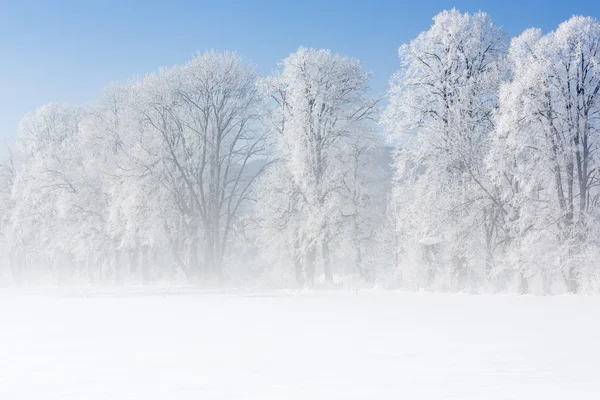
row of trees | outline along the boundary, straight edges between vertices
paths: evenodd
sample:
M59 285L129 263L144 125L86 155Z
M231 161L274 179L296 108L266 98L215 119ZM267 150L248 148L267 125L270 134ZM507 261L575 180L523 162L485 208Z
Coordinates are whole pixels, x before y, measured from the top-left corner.
M293 263L298 284L313 284L318 255L323 262L326 280L333 281L332 264L338 265L337 255L354 248L354 268L365 274L363 266L364 239L375 227L365 211L377 203L384 215L385 197L373 200L377 175L370 174L377 152L382 150L375 133L377 101L368 95L369 75L363 71L360 62L323 51L300 49L282 62L280 74L260 80L253 68L234 54L207 53L182 66L166 69L127 84L109 86L100 100L86 108L51 104L43 106L20 122L16 150L3 165L2 229L9 273L17 283L48 278L62 282L114 282L183 279L194 282L228 279L246 279L269 270L271 265ZM290 274L279 275L279 283Z
M42 107L21 122L17 139L17 168L13 169L12 206L6 230L7 245L14 257L10 261L13 276L18 282L30 268L37 268L36 274L48 268L54 277L67 280L82 274L85 280L124 279L123 267L128 266L128 273L139 272L144 281L179 271L189 279L221 275L223 260L245 201L260 170L252 170L252 161L265 155L265 134L258 126L261 110L255 72L234 55L208 53L183 66L161 71L127 85L109 87L99 102L87 108L75 108L52 104Z
M600 132L600 24L592 18L574 17L549 34L533 29L510 41L485 13L463 14L453 9L437 15L431 28L400 48L401 70L392 78L387 107L380 113L380 101L369 93L369 76L357 61L325 51L301 48L281 62L278 73L264 79L235 54L206 53L187 64L163 70L127 84L109 86L100 100L87 107L43 106L20 123L16 147L1 166L0 226L6 257L5 275L18 283L47 278L64 282L123 282L174 279L206 282L226 279L236 284L255 278L279 286L343 283L349 279L396 287L453 290L501 290L550 293L599 289L600 270L593 261L600 255L598 166L597 143ZM381 126L396 150L384 145Z

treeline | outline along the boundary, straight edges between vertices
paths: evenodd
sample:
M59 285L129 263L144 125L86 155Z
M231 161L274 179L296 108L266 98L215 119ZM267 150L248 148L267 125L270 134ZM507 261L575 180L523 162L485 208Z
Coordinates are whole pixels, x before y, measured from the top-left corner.
M574 17L548 34L534 28L511 40L484 13L464 14L454 10L438 13L431 28L400 48L401 69L391 80L386 105L370 93L369 76L358 61L323 50L301 48L281 62L277 74L264 78L235 54L209 52L184 65L162 70L126 84L109 86L99 100L85 108L48 104L20 122L15 149L8 154L0 168L0 217L4 258L3 281L19 284L46 282L120 284L172 280L241 286L259 282L276 287L359 284L411 289L529 292L535 293L596 292L600 289L599 175L600 101L600 24L592 18Z

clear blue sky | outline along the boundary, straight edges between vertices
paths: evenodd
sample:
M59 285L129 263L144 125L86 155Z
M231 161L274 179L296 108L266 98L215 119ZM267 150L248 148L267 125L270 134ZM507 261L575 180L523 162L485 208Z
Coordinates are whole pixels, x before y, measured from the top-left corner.
M36 1L26 0L0 0L0 139L9 138L15 134L18 121L28 112L47 102L84 104L98 98L103 87L112 81L122 81L191 59L195 53L213 49L235 51L257 67L260 73L267 74L276 68L278 62L301 45L318 48L329 48L336 52L361 59L365 68L373 74L372 86L375 92L384 94L390 77L399 67L397 52L399 46L430 26L434 15L442 10L455 7L462 11L485 11L513 37L528 27L539 27L546 31L554 30L558 24L575 14L587 15L600 19L600 0L439 1L417 0L402 1L304 0L299 1L227 0L199 1L57 0Z

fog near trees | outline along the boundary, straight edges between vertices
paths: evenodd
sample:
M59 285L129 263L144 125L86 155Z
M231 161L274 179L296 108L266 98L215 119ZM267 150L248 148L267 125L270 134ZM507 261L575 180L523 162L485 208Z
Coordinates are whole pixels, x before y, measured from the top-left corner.
M356 59L326 51L301 47L284 59L271 76L260 76L251 64L232 53L207 52L182 65L166 68L127 83L109 85L100 98L83 107L47 104L22 119L14 148L7 151L0 166L1 283L11 285L62 284L101 285L173 282L223 287L315 288L322 287L379 287L418 290L555 294L570 292L597 293L600 289L600 185L598 144L600 136L600 22L577 15L548 33L533 28L511 39L485 13L465 14L452 10L435 15L431 28L399 48L399 70L391 79L387 96L379 99L369 88L370 75Z

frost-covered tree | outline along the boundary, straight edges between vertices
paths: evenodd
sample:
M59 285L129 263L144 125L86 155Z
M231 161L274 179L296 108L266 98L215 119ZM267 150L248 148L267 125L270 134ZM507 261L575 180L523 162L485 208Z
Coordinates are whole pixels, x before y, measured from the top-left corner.
M598 251L598 216L597 206L600 195L598 188L598 145L600 102L600 24L592 18L574 17L559 26L557 30L546 35L537 29L530 29L512 41L509 57L513 78L501 89L501 105L493 149L489 163L491 172L501 186L510 215L506 236L512 252L509 264L522 275L524 289L528 280L541 280L545 292L552 292L552 284L565 280L568 290L575 292L595 273L587 270L591 264L589 259L583 261L582 256L594 256Z
M332 282L331 253L333 244L340 234L345 216L341 212L345 204L354 196L358 196L358 174L353 174L354 166L362 160L360 153L372 145L372 123L377 101L368 95L369 74L364 71L358 61L333 54L329 51L301 48L281 62L281 72L261 82L264 95L274 104L272 115L274 149L280 161L272 167L262 184L258 209L265 241L283 240L278 246L286 249L295 266L296 279L301 285L306 280L310 286L314 282L317 254L321 254L326 282ZM276 234L285 227L283 236ZM360 206L357 198L354 206Z
M261 171L248 168L253 160L264 157L264 134L259 125L261 101L257 91L255 71L234 54L205 53L182 67L176 67L148 77L135 84L133 106L136 117L140 124L139 140L145 166L165 188L178 211L180 221L167 224L167 237L181 236L187 251L186 257L180 257L177 261L189 275L221 276L223 261L233 228L248 198L252 184ZM171 245L182 248L180 243ZM183 235L177 232L183 230Z
M149 280L152 274L148 253L152 250L163 249L162 220L160 216L166 211L158 200L163 194L162 187L154 180L146 166L144 143L138 140L140 127L134 116L131 104L133 94L130 85L111 85L104 92L101 99L86 109L87 114L82 124L82 136L87 148L94 149L87 161L90 169L96 171L107 203L104 214L106 236L105 251L105 260L111 275L118 284L127 278Z
M503 73L503 58L507 45L506 37L485 13L464 14L452 9L436 15L431 28L400 48L399 52L402 68L392 79L389 94L390 103L381 121L392 138L401 146L397 156L397 185L393 209L398 212L400 232L406 264L424 267L410 273L418 285L432 285L435 278L443 272L443 280L453 287L463 287L468 283L473 284L484 274L481 270L481 259L485 259L486 245L482 241L486 224L493 223L493 215L498 207L496 195L488 184L483 163L488 146L489 134L493 127L492 114L497 104L497 92Z
M12 243L22 255L16 279L27 266L48 266L52 275L58 278L63 278L72 275L70 268L75 257L73 243L69 239L71 235L84 234L79 228L78 224L85 210L78 208L80 191L83 185L81 170L77 167L81 161L76 144L81 118L81 110L57 104L50 104L42 107L21 121L17 138L18 164L14 179L13 196L14 205L12 217ZM37 273L44 272L38 269Z

